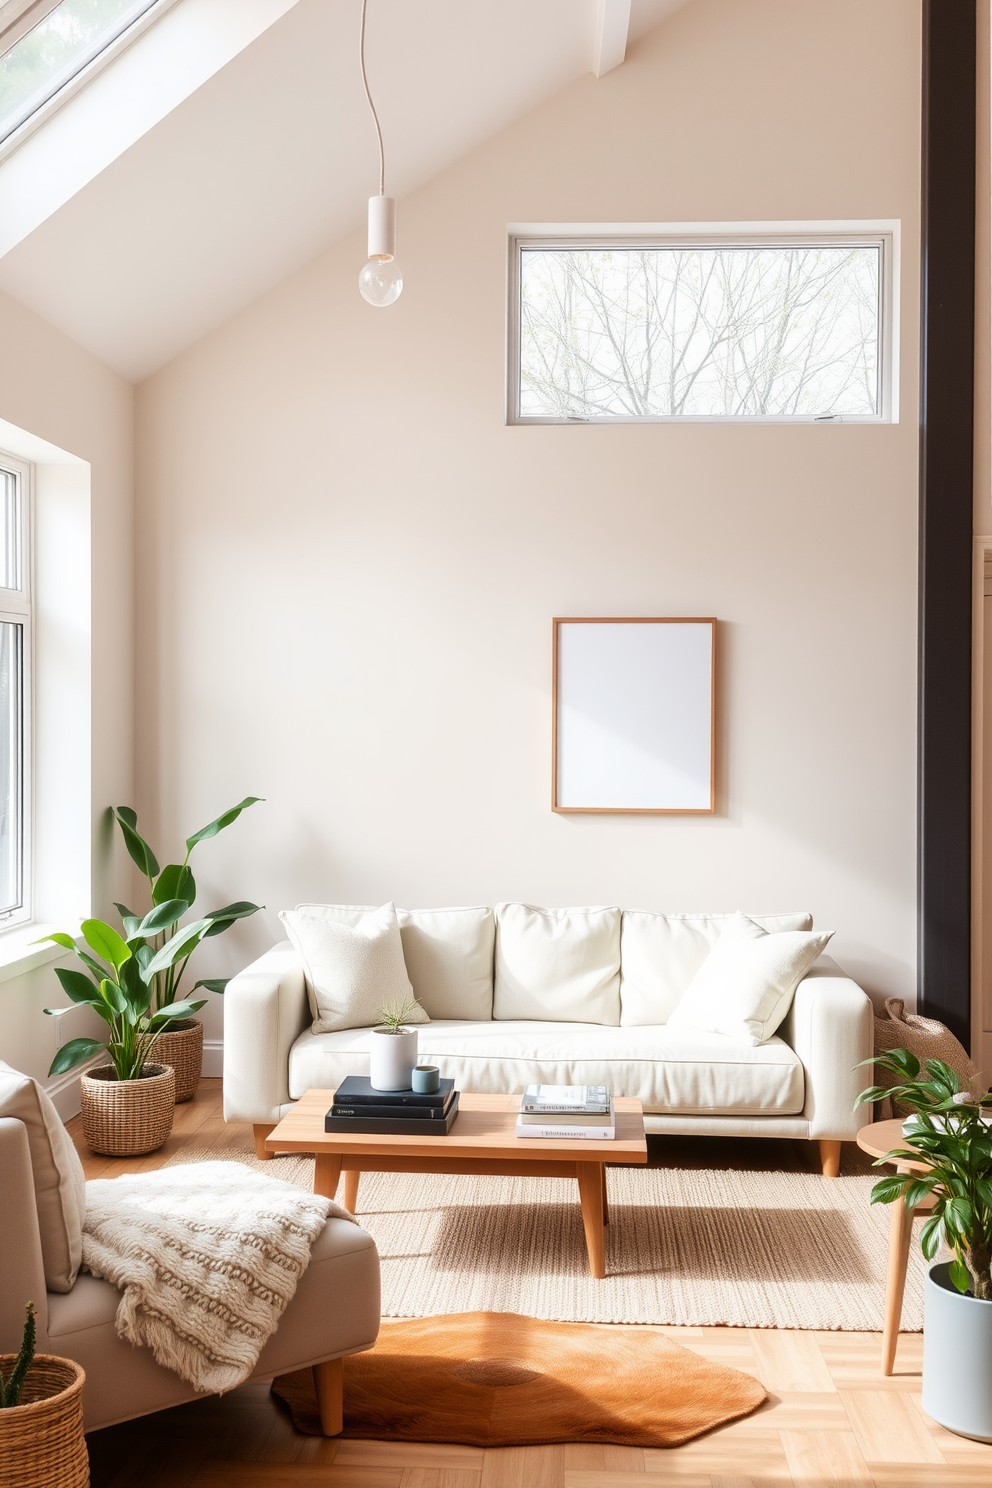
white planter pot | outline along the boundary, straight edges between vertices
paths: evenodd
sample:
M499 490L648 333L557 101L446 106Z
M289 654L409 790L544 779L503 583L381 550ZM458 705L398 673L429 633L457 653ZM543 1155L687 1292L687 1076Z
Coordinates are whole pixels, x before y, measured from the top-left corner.
M406 1091L412 1088L412 1072L417 1062L418 1034L415 1028L395 1033L373 1029L371 1037L370 1079L373 1089L381 1091Z
M946 1262L930 1267L925 1286L924 1352L922 1405L927 1414L951 1432L980 1441L992 1442L992 1303L959 1293L950 1281Z

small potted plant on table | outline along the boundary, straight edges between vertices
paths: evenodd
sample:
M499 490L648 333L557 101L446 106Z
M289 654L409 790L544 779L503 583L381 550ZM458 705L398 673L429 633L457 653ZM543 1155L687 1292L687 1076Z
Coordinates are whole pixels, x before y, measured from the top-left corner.
M982 1441L992 1441L992 1132L988 1094L980 1100L961 1087L957 1073L941 1060L926 1060L924 1076L914 1054L898 1048L869 1061L896 1076L897 1084L887 1087L876 1086L862 1093L858 1103L870 1103L888 1096L914 1113L903 1124L904 1145L876 1162L916 1163L917 1171L884 1175L874 1186L871 1203L903 1202L911 1210L927 1197L933 1201L933 1211L922 1227L920 1242L926 1259L935 1262L942 1241L953 1259L931 1265L926 1282L922 1406L932 1418L951 1431Z
M374 1090L385 1091L410 1090L412 1081L412 1073L417 1061L418 1037L417 1029L404 1026L406 1020L420 1006L415 999L402 1004L381 1009L379 1025L372 1030L372 1042L370 1064L370 1082Z
M89 1483L88 1455L83 1432L82 1392L85 1380L84 1370L73 1361L35 1352L34 1304L29 1302L21 1347L18 1355L0 1355L0 1483L15 1488L86 1488Z

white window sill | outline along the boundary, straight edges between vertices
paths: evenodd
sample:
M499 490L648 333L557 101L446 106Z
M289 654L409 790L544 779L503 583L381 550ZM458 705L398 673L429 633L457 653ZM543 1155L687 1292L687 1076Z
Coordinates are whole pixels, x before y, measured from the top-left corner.
M0 983L12 979L69 954L64 947L50 942L39 945L33 943L60 927L53 925L35 923L16 927L0 934Z

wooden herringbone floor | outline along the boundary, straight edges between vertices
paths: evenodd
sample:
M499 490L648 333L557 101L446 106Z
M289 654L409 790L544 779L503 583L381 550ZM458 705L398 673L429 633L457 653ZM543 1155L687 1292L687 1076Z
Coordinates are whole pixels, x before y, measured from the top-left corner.
M925 1418L920 1403L921 1336L902 1335L895 1376L885 1380L878 1375L879 1334L666 1327L664 1333L704 1356L754 1373L771 1393L768 1403L755 1415L678 1449L655 1450L577 1445L489 1450L443 1445L322 1440L298 1435L263 1385L254 1385L93 1434L90 1440L93 1488L392 1488L663 1488L841 1488L988 1488L992 1480L992 1448L952 1435ZM187 1145L223 1150L244 1142L245 1130L222 1123L219 1081L205 1081L196 1100L178 1108L173 1135L161 1152L134 1162L96 1158L85 1150L77 1122L70 1125L90 1178L158 1166Z

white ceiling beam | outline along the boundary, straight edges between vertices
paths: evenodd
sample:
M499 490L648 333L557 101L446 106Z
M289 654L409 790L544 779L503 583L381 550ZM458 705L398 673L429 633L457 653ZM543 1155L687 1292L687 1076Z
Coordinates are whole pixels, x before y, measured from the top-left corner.
M597 6L594 33L592 71L596 77L601 77L623 63L625 59L631 12L631 0L596 0Z

